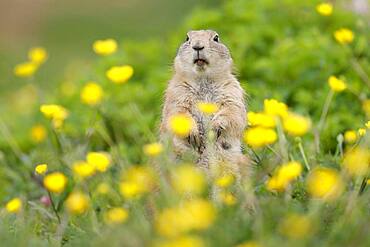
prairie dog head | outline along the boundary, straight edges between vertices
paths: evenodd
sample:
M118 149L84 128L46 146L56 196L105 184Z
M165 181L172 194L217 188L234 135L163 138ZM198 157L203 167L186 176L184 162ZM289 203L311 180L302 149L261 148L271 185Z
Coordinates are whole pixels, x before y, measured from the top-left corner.
M221 41L219 36L215 31L209 30L200 30L198 31L189 31L183 44L179 48L175 61L175 71L190 77L200 77L204 76L209 77L216 77L230 74L232 69L232 59L228 49Z

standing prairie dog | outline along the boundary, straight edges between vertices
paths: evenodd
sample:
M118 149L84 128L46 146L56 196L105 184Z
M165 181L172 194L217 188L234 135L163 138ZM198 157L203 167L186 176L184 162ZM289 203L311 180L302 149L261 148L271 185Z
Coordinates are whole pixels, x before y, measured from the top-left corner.
M211 30L188 31L185 42L180 47L174 62L174 74L168 85L165 96L160 132L162 137L169 135L172 139L175 153L179 156L192 151L197 157L197 162L199 166L207 168L213 163L228 163L232 165L237 165L245 159L241 151L241 137L246 124L246 108L244 100L244 92L238 81L232 73L233 62L228 49L220 40L218 34ZM185 138L170 135L168 123L169 118L175 114L185 114L192 119L194 124L189 136ZM207 116L200 112L197 107L198 102L209 102L217 104L219 109L214 115ZM210 129L214 131L215 135L213 143L207 142L207 133Z

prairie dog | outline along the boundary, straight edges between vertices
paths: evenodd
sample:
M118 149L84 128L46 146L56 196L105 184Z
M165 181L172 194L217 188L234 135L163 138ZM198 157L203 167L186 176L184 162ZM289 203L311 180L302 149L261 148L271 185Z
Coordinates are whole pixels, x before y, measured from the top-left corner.
M174 74L166 90L160 132L162 137L171 136L175 153L179 156L192 151L197 157L196 163L202 167L208 168L211 163L222 163L237 164L242 162L244 157L241 151L241 137L246 124L246 109L243 90L238 81L232 73L233 63L229 50L220 40L219 35L214 31L210 30L188 31L185 42L179 48L174 63ZM168 120L172 115L182 113L192 118L194 126L188 138L181 138L170 135ZM198 110L197 104L204 101L218 104L219 110L211 116L206 116ZM210 129L214 131L215 135L213 143L207 143L207 133Z

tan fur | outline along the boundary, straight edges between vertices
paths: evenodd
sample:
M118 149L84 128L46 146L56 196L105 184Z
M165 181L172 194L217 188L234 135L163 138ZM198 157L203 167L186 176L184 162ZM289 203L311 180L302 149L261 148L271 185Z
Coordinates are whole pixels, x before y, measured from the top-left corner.
M163 138L169 136L172 140L175 152L179 157L185 153L192 152L197 156L197 163L202 167L209 168L212 164L225 163L230 164L235 173L240 174L239 168L238 164L246 162L246 158L241 154L241 139L243 131L246 125L246 109L244 97L244 92L238 81L232 73L232 69L233 65L231 56L226 46L220 42L215 41L216 32L210 30L188 31L189 40L182 44L179 49L174 64L174 74L168 85L165 95L165 101L162 114L162 119L160 131ZM193 119L194 125L189 137L185 138L181 138L169 135L168 120L171 115L182 113L187 115ZM218 104L220 110L215 114L208 117L198 111L197 106L198 101L204 101ZM212 129L216 135L214 139L213 143L207 142L207 133ZM194 62L197 57L207 60L208 63L199 65ZM205 47L199 51L194 50L194 46Z

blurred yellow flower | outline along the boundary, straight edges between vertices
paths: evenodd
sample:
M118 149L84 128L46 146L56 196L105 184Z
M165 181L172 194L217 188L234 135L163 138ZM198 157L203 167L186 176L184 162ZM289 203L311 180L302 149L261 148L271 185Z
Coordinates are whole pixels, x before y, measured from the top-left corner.
M121 183L120 184L120 191L123 196L127 199L131 199L136 197L140 197L142 194L147 193L153 190L156 185L156 177L154 172L151 168L143 166L135 166L131 167L123 174Z
M233 175L229 173L230 174L225 174L217 178L216 177L215 184L215 185L222 188L226 188L230 186L234 183L235 179Z
M83 88L80 95L81 101L85 104L92 106L94 106L100 104L103 98L103 90L100 85L95 82L88 82Z
M358 135L361 137L366 135L366 129L364 128L359 128L358 131Z
M283 125L284 129L289 135L296 136L301 136L307 133L311 127L311 122L309 118L304 117L297 114L289 113L283 120Z
M54 172L45 176L43 182L44 185L47 190L55 193L59 193L63 192L67 183L67 178L63 173L59 172Z
M70 213L80 215L78 214L82 214L88 209L89 205L89 200L87 196L81 192L77 191L78 192L72 192L68 197L66 201L66 207Z
M123 66L116 66L112 67L106 72L106 76L113 82L117 84L121 84L127 82L132 76L134 72L133 67L129 66L130 65L127 65Z
M158 156L163 150L163 146L162 144L158 142L154 142L154 143L147 144L143 146L143 150L144 154L145 154L152 157Z
M177 237L176 238L172 238L156 242L154 245L154 247L204 247L206 246L204 242L201 238L193 236L187 235L183 236Z
M119 207L114 207L116 208L112 208L107 211L104 216L105 222L109 224L118 224L123 223L127 220L128 216L128 212L126 209Z
M350 29L344 28L342 28L334 32L334 36L337 42L343 45L345 44L349 44L353 42L354 38L354 34Z
M370 116L370 99L367 99L362 102L362 107L367 116Z
M53 104L44 104L40 106L40 110L46 118L47 118L51 119L54 127L56 128L60 128L64 121L68 116L69 114L67 110L63 107L59 105Z
M259 148L268 145L273 144L277 139L277 135L275 131L276 130L260 127L254 127L245 131L244 135L244 139L245 143L246 143L253 148Z
M218 105L214 103L208 102L199 102L197 105L198 110L205 114L206 115L210 115L216 113L219 109Z
M332 76L330 76L328 80L328 83L332 91L333 90L335 92L340 92L346 89L347 87L346 83L342 80L337 78L338 77Z
M14 70L14 74L19 77L29 77L33 75L36 71L38 68L37 64L36 64L32 62L24 62L26 63L22 63L15 66Z
M268 128L272 128L276 126L276 123L273 115L269 115L264 113L257 113L250 111L247 115L248 123L250 126L254 126L254 127L258 126Z
M237 199L236 198L232 193L228 192L221 192L219 195L221 202L225 204L226 205L231 206L236 204L237 203Z
M99 194L108 194L110 190L110 188L109 184L105 182L100 182L102 183L99 183L96 189L96 192Z
M291 214L289 215L283 219L279 226L279 231L284 235L289 238L294 239L300 239L307 238L310 234L312 231L312 224L310 219L308 216L296 214Z
M17 198L14 198L7 202L5 207L7 211L7 212L12 213L16 213L20 212L20 211L22 208L22 200L20 198L16 197Z
M284 117L288 114L288 108L286 104L278 101L274 99L265 99L264 102L264 112L269 115Z
M74 174L81 178L86 178L94 175L96 171L95 166L91 164L84 161L75 161L72 167Z
M333 10L333 5L330 3L324 2L326 3L321 3L316 6L316 9L319 14L325 16L330 16L332 14Z
M171 179L171 183L173 187L178 193L183 194L200 194L204 191L206 184L205 176L204 175L202 171L198 168L192 165L182 165L180 166L175 168L173 172L172 173Z
M113 39L107 39L105 40L98 40L93 43L93 49L96 54L105 56L108 55L115 53L117 49L117 42Z
M190 133L190 132L193 127L193 122L192 118L184 114L178 114L171 116L169 119L169 126L172 132L176 135L182 137L187 137Z
M48 58L48 54L45 48L41 47L33 47L35 48L31 48L28 53L28 57L31 62L36 64L37 65L44 63L47 59Z
M111 163L111 158L109 154L105 152L89 152L86 157L86 159L87 163L94 167L97 171L102 172L108 171L107 170Z
M259 242L253 241L248 241L244 242L240 244L239 244L235 247L261 247L263 246L258 243Z
M40 164L35 167L35 172L40 175L44 175L47 171L48 169L48 165L46 164Z
M343 183L341 178L339 174L336 170L328 168L320 167L313 170L309 175L307 179L307 189L310 195L316 198L322 199L330 201L335 199L340 196L343 190Z
M367 121L365 124L366 128L369 129L370 129L370 121Z
M216 209L210 202L203 199L196 199L185 202L179 206L165 209L164 211L160 213L156 220L155 226L159 234L163 236L170 237L174 237L192 230L204 230L210 227L213 223L216 217Z
M344 139L346 143L352 143L356 142L357 138L357 134L356 131L352 130L348 130L346 131L345 131L344 135Z
M291 161L280 166L272 177L267 181L266 186L268 190L273 191L278 191L280 192L285 190L290 183L294 180L299 177L302 172L302 166L299 162Z
M36 124L38 125L34 125L31 129L30 135L32 140L33 141L37 143L43 142L46 138L47 134L46 128L42 125L40 124Z
M359 147L352 150L348 151L344 154L343 165L343 166L347 172L351 175L356 176L362 176L367 174L369 170L370 158L370 153L367 149L361 148Z

